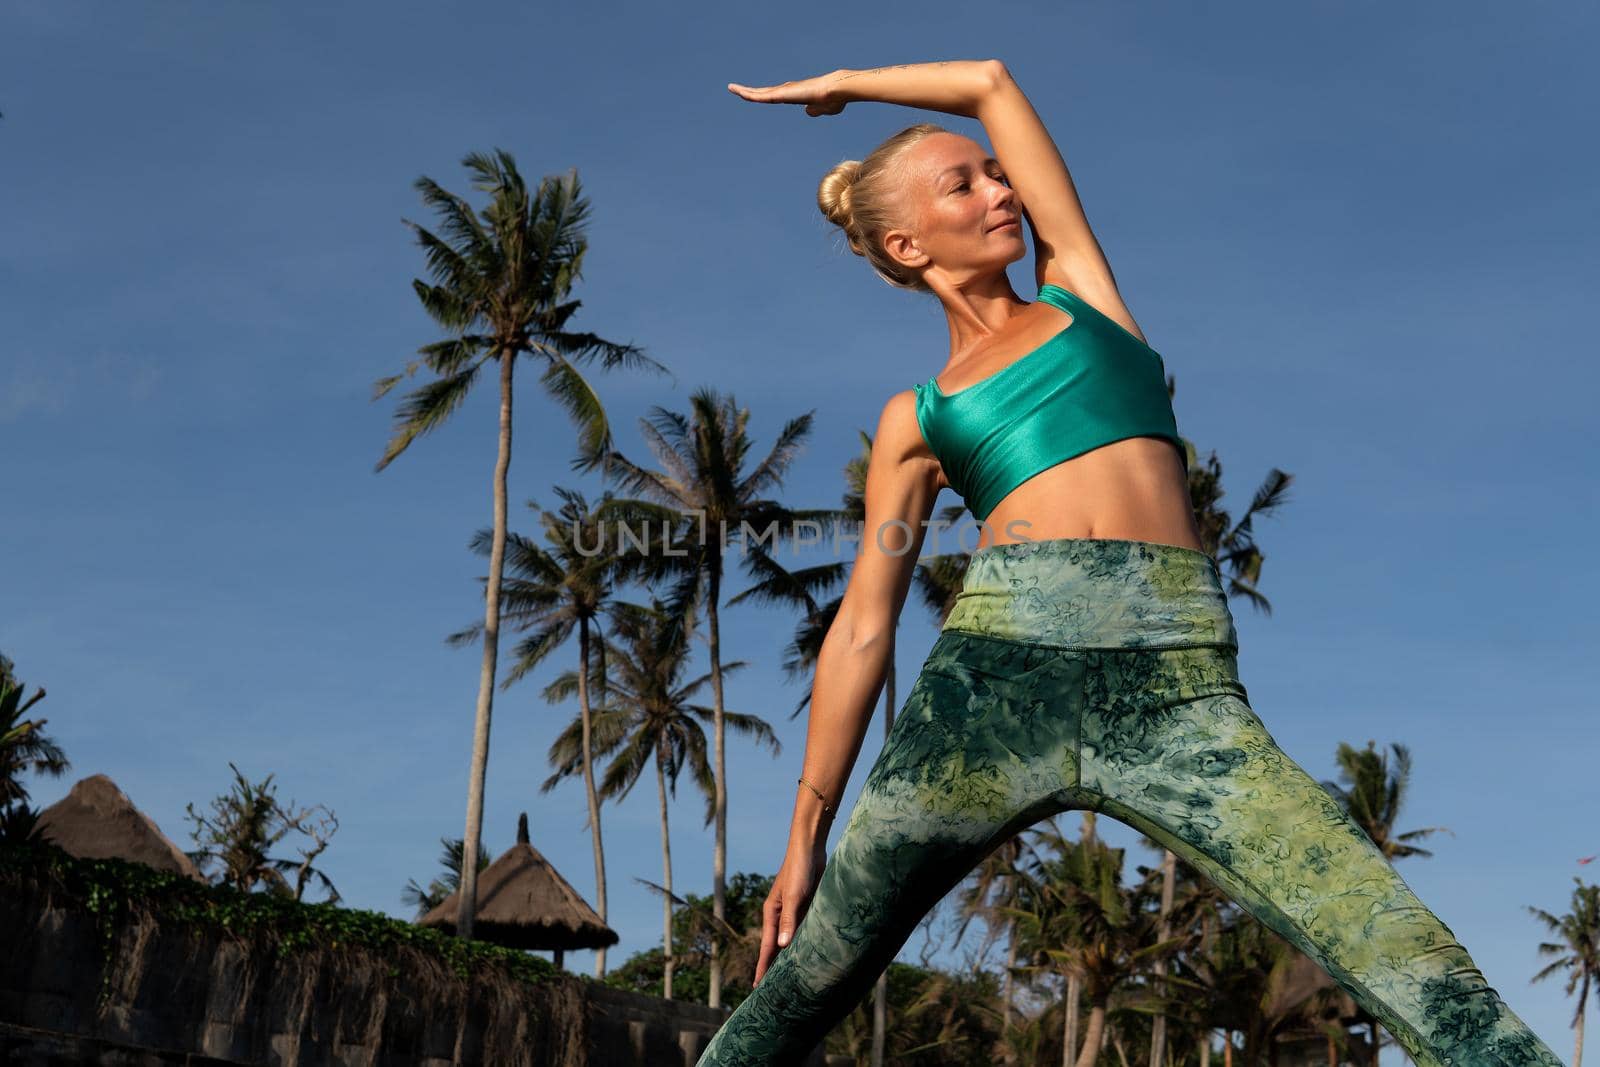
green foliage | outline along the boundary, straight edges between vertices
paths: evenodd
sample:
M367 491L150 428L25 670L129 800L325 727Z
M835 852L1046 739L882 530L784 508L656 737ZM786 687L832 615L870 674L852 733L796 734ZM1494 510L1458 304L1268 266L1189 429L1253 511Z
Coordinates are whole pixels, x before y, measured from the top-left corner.
M15 677L13 661L0 653L0 811L28 803L29 794L21 782L21 775L28 771L59 777L70 765L61 749L41 731L46 719L27 720L21 716L47 695L42 686L24 700L25 684Z
M720 942L723 953L723 1007L734 1008L749 995L759 951L763 917L762 909L776 876L737 872L729 877L725 892L725 928ZM711 895L674 894L673 941L677 955L673 979L675 1000L707 1004L710 985L709 964L712 932L716 927ZM612 969L603 981L607 984L660 997L664 988L664 956L659 946L631 955L619 968Z
M1528 911L1541 921L1554 940L1538 944L1538 953L1552 961L1535 975L1532 981L1536 982L1558 975L1565 975L1567 995L1578 994L1573 1026L1577 1025L1585 1010L1590 989L1600 978L1600 886L1589 885L1574 875L1575 888L1571 898L1571 912L1558 916L1537 907L1528 907Z
M192 836L200 848L187 854L204 874L210 862L221 864L217 880L247 892L262 884L271 892L301 900L307 880L315 876L329 892L328 903L338 903L339 894L325 873L312 866L312 861L325 850L339 824L331 811L321 805L297 810L292 802L287 807L278 802L270 773L261 783L252 783L230 762L236 780L230 793L212 799L210 815L199 814L192 803L186 806L187 816L194 824ZM312 848L302 848L300 861L269 857L267 852L291 831L312 838ZM296 875L293 886L285 875L291 871ZM323 814L313 821L319 809Z
M416 918L420 919L459 888L464 852L464 838L440 838L444 851L440 862L445 871L442 876L431 881L428 889L423 889L414 879L410 879L402 892L402 901L415 908ZM493 854L483 848L481 841L478 850L477 870L480 874L492 864Z
M26 802L20 801L0 809L0 843L20 843L41 839L41 830L39 824L40 810L29 806Z
M534 985L562 973L549 961L520 951L477 941L467 941L375 912L343 908L331 903L304 903L282 895L244 892L225 885L205 885L178 874L116 859L81 860L48 843L0 845L0 896L47 895L55 904L84 909L94 918L102 957L101 996L107 995L113 946L122 927L143 915L173 925L219 929L281 957L302 951L362 948L393 964L390 974L398 974L412 952L435 959L461 980L477 974L495 974Z
M995 1049L1001 1021L996 1009L1000 992L996 976L988 972L946 972L892 961L887 969L887 995L885 1060L891 1063L924 1064L934 1067L987 1067L996 1062ZM852 1057L856 1063L869 1062L872 1039L875 990L869 990L860 1003L828 1037L827 1052Z

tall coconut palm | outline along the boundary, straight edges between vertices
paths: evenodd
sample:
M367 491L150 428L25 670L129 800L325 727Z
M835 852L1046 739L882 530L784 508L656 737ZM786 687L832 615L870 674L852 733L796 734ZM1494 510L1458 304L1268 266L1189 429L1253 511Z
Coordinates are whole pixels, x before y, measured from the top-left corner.
M1076 1067L1094 1067L1106 1038L1105 1028L1113 993L1142 973L1152 959L1175 951L1179 939L1160 941L1155 936L1156 917L1148 906L1149 880L1124 887L1121 877L1124 850L1110 848L1096 837L1074 842L1061 833L1053 819L1030 832L1039 841L1019 892L1020 903L1012 910L1017 920L1015 935L1021 939L1019 953L1028 969L1076 972L1091 1008L1081 1052L1077 1054ZM1074 1041L1065 1041L1063 1065L1072 1063Z
M479 218L467 201L424 176L414 186L441 218L443 237L407 220L425 254L433 284L415 278L412 285L425 311L452 336L424 345L404 373L376 381L374 400L424 364L439 377L409 393L398 407L396 432L375 467L381 472L420 435L439 426L461 405L486 363L499 365L498 451L493 477L493 532L485 600L484 647L475 715L465 834L466 843L457 927L460 937L471 938L476 904L477 849L480 838L498 639L512 428L513 369L519 355L537 355L543 366L540 381L550 398L566 409L576 424L585 458L606 452L611 439L608 420L597 393L572 362L600 359L603 367L664 368L632 345L615 343L568 327L582 301L569 298L587 247L584 228L589 212L574 169L561 178L545 178L531 196L510 154L497 148L492 154L470 153L461 162L474 175L473 186L491 197Z
M713 868L713 915L715 923L725 925L726 811L725 708L721 658L720 612L726 538L740 537L746 569L757 581L769 581L780 566L764 545L769 537L775 545L795 535L798 521L826 522L831 512L792 509L763 495L778 486L812 425L811 412L786 422L769 454L748 473L743 467L753 445L746 432L750 411L705 386L693 393L688 416L656 406L640 426L662 470L642 469L613 448L593 457L629 492L677 511L690 531L677 554L660 562L678 575L667 601L672 614L687 613L691 604L702 605L707 623L714 710L715 839ZM720 934L712 939L708 999L710 1006L721 1007L722 960Z
M1574 876L1576 887L1573 892L1570 912L1559 917L1536 907L1527 908L1558 940L1542 943L1538 947L1539 954L1553 960L1531 979L1535 982L1565 972L1567 995L1578 994L1573 1024L1575 1031L1575 1049L1572 1067L1581 1067L1587 998L1593 981L1600 980L1600 886L1587 885Z
M960 893L958 908L960 919L954 937L959 943L972 919L982 917L987 930L980 952L986 952L990 944L1003 933L1010 935L1016 908L1020 904L1021 868L1027 846L1023 834L1018 834L989 853L972 873ZM1018 1050L1012 1045L1013 979L1017 964L1019 942L1015 936L1007 936L1007 958L1003 969L1001 993L1001 1037L1003 1062L1015 1062Z
M604 749L610 758L601 783L602 797L624 798L648 767L654 768L658 790L663 862L663 996L672 1000L675 957L673 942L673 883L667 801L669 790L675 798L678 775L686 768L706 799L706 826L714 820L715 781L707 757L705 734L700 724L714 721L714 709L689 702L710 680L709 672L687 681L681 678L686 669L696 622L675 617L658 597L652 596L649 607L622 603L613 613L614 633L621 645L611 658L617 671L611 687L612 703L601 715L616 717L617 740ZM780 752L782 747L770 725L757 716L724 709L724 725ZM551 746L550 758L560 769L571 765L574 745L570 729ZM573 681L565 675L549 691L554 698ZM725 676L747 665L742 660L722 664ZM562 775L559 770L542 787L549 788Z
M555 511L547 511L532 499L527 503L539 521L548 550L513 532L507 533L500 610L501 621L516 630L533 631L513 649L511 668L500 687L504 690L526 676L576 633L579 664L585 666L576 685L582 739L580 760L596 874L597 914L606 920L608 895L600 806L593 775L592 708L594 704L587 681L592 673L598 678L601 703L605 700L605 641L596 639L597 619L607 610L617 584L650 572L652 557L619 544L615 534L620 522L644 523L652 512L604 493L599 504L591 507L582 492L556 486L562 505ZM481 624L474 624L447 637L453 645L469 644L480 638ZM473 551L483 556L492 552L493 531L480 529L470 545ZM607 949L601 946L596 953L596 979L605 976Z
M788 717L792 720L807 708L811 699L815 670L824 640L844 601L842 593L829 595L847 583L851 563L842 559L809 567L775 570L727 601L730 606L748 601L792 608L802 615L780 662L789 681L803 681L803 695ZM846 490L841 507L826 513L825 525L834 532L864 522L865 470L870 460L871 436L859 430L863 452L845 465ZM889 717L893 715L891 657L889 687Z
M1308 991L1293 979L1303 957L1297 949L1245 911L1230 906L1229 916L1206 940L1205 945L1185 957L1195 981L1185 996L1207 1015L1207 1026L1221 1026L1227 1036L1225 1056L1232 1061L1234 1032L1243 1035L1242 1060L1249 1066L1276 1062L1277 1046L1286 1038L1325 1035L1338 1047L1344 1030L1334 1022L1330 1028L1324 1021L1343 993L1332 985Z

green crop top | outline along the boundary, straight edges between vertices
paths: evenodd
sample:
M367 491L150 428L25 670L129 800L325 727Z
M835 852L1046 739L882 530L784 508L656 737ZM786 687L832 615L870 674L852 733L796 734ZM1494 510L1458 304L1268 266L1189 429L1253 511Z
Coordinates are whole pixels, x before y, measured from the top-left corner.
M1163 357L1129 331L1068 290L1048 283L1040 287L1038 298L1072 315L1072 322L1045 344L972 385L946 395L933 378L914 387L918 425L951 485L981 522L1013 489L1049 467L1103 445L1129 437L1151 435L1169 439L1184 453L1167 390Z

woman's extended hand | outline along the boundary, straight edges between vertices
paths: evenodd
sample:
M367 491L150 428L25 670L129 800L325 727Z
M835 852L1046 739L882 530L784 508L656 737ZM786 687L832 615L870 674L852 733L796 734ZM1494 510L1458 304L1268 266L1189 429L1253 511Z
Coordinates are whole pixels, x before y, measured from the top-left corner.
M802 80L786 82L775 86L757 87L744 86L738 83L728 83L728 89L744 99L756 102L805 104L807 115L817 116L839 114L847 103L838 90L836 72Z
M777 951L791 942L795 931L808 908L827 862L824 841L809 850L791 848L775 879L763 908L763 929L760 952L752 984L758 985Z

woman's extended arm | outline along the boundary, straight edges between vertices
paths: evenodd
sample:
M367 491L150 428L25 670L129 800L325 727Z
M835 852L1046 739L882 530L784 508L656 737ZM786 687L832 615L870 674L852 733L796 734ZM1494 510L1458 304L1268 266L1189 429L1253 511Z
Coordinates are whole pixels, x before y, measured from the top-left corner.
M892 396L880 418L866 477L864 522L858 551L840 608L825 638L817 660L801 775L824 795L795 782L796 801L786 854L764 907L763 937L754 980L759 982L776 951L786 946L821 878L830 819L822 813L823 797L831 809L838 809L884 682L893 648L895 624L907 595L939 485L935 466L914 446L920 435L911 391Z
M759 87L728 83L729 91L754 102L806 104L807 113L814 116L838 114L850 100L886 102L974 117L979 100L991 91L1005 69L999 60L958 60L890 66L864 70L840 69L815 77Z
M875 101L939 111L975 119L980 102L994 90L1005 69L999 59L944 61L897 65L861 70L841 69L828 76L841 103L852 101Z

